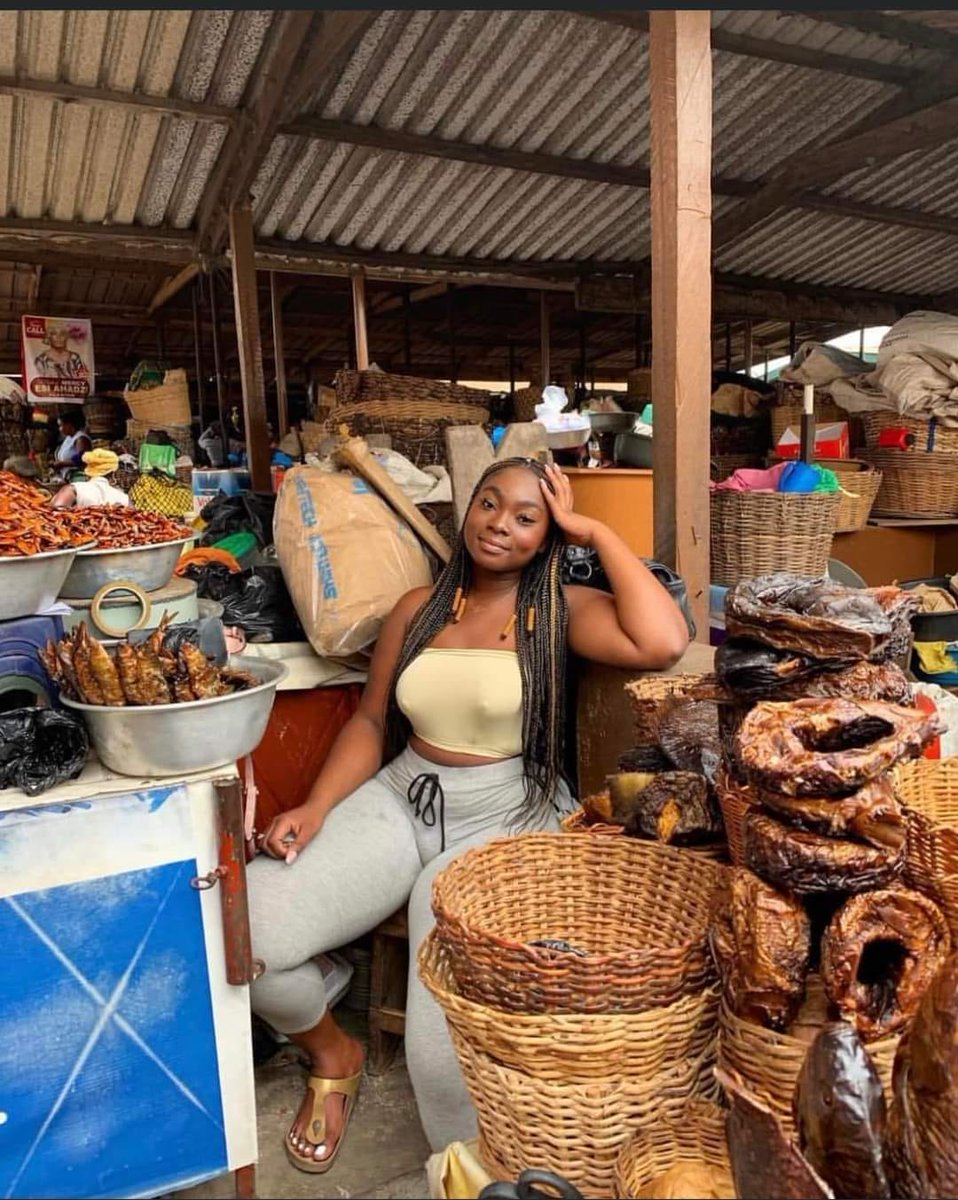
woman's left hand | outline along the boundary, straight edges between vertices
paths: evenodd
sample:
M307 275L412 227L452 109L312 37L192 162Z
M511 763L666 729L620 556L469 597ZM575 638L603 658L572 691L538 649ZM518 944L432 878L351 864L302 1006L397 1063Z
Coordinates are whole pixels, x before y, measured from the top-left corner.
M598 522L593 519L574 512L572 488L568 478L555 464L548 464L545 468L548 483L541 481L541 487L545 500L553 519L563 534L567 543L586 548L591 547Z

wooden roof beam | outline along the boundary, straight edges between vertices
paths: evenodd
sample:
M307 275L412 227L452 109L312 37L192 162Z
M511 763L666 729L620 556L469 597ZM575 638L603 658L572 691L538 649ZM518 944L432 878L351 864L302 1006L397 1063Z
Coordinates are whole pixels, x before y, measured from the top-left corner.
M323 77L338 70L377 14L371 12L334 10L322 12L281 10L274 19L278 29L251 81L251 95L245 99L244 119L230 129L197 214L200 244L217 251L225 239L229 213L234 205L245 202L281 124L299 112L309 93L317 88Z
M91 87L59 81L50 81L0 76L0 95L31 97L38 96L59 100L65 103L122 108L164 116L172 116L203 123L232 125L239 120L239 110L222 106L191 102L173 97L154 96L139 92L126 92L97 87Z
M958 54L958 38L952 33L880 11L864 10L805 11L795 10L796 14L821 22L880 36L907 45L933 50L945 55Z
M919 73L914 69L821 50L810 47L736 33L713 27L711 31L711 44L713 49L748 57L880 82L906 86L917 78ZM647 12L621 11L595 12L584 10L579 15L641 32L648 32L648 16ZM830 20L830 15L803 13L805 17L814 16L822 20Z

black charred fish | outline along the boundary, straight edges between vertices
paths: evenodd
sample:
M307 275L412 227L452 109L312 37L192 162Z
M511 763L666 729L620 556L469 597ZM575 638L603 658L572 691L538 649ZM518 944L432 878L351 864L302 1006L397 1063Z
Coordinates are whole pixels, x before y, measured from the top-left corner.
M793 1112L803 1155L841 1200L867 1197L871 1200L888 1200L891 1194L883 1165L883 1144L886 1120L886 1106L881 1081L873 1062L853 1026L843 1021L824 1025L807 1052L793 1096Z

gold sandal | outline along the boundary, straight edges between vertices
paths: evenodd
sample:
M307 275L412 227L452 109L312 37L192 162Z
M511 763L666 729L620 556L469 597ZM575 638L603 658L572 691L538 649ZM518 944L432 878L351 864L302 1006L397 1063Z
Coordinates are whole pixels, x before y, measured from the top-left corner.
M298 1169L307 1173L324 1174L332 1167L345 1139L356 1100L362 1074L362 1069L355 1074L343 1079L331 1079L310 1075L306 1085L313 1095L311 1116L307 1127L309 1140L315 1149L325 1142L326 1122L325 1101L331 1094L342 1095L345 1099L342 1132L334 1150L328 1157L318 1161L311 1156L303 1156L290 1143L288 1134L284 1142L287 1156L291 1164Z

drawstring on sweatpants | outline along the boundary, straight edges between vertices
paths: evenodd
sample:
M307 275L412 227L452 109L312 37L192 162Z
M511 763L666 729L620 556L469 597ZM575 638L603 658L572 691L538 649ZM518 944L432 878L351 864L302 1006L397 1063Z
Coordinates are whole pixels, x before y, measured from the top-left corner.
M439 819L441 838L440 853L444 852L446 845L444 806L445 802L444 793L437 773L422 773L414 778L410 783L407 790L407 802L414 808L415 816L428 828L435 827L437 818L435 804L437 797L439 801Z

